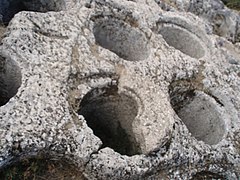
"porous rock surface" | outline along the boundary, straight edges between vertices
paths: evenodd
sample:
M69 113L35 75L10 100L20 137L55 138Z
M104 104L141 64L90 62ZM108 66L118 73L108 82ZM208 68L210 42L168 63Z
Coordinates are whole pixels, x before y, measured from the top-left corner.
M44 1L38 1L51 9L43 10L27 6L28 1L23 4L26 11L20 11L10 22L6 20L12 16L2 13L8 26L0 47L0 166L3 168L23 158L35 157L40 154L58 159L65 159L77 166L87 179L196 179L200 178L231 179L238 179L240 172L240 66L238 36L238 14L225 7L221 1L168 0L160 1L148 0L128 1L109 0L62 1L62 8L50 1L51 6ZM6 1L8 12L15 12L12 0ZM218 12L225 18L216 20ZM38 5L33 7L43 7Z

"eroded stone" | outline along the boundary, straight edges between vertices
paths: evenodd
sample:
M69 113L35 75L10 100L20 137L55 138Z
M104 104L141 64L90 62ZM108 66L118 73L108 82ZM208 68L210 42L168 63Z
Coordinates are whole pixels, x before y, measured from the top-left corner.
M216 25L211 16L204 16L207 8L225 9L223 4L205 2L185 1L173 1L163 8L166 1L161 1L161 7L154 1L111 1L95 0L93 1L77 1L72 8L65 11L40 13L26 11L16 14L7 28L0 47L4 62L9 62L11 72L9 78L5 78L6 72L0 78L9 79L5 82L21 87L8 89L6 94L11 94L11 100L0 108L0 144L0 166L3 167L19 158L46 152L57 159L65 158L77 166L88 179L179 179L188 179L195 178L203 172L208 172L207 177L212 177L212 173L223 172L220 176L230 179L238 179L239 150L236 132L239 132L239 111L240 103L239 94L240 90L239 79L240 70L237 63L229 63L229 54L234 54L237 60L238 44L233 44L229 41L238 42L231 38L232 27L238 26L230 22L233 26L223 25L224 33L215 33L212 28ZM196 7L200 6L199 12L190 9L190 3L195 3ZM21 75L21 82L15 81ZM238 31L234 31L235 38ZM21 68L21 74L17 73Z

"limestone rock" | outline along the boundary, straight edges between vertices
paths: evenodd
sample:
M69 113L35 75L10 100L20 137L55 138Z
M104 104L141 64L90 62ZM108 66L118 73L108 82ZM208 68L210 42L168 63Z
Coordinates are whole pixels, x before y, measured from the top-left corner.
M37 1L21 1L24 8L17 8L20 1L5 0L0 9L4 23L8 25L0 47L0 167L3 168L23 158L33 158L41 154L45 156L68 160L79 168L87 179L196 179L200 178L231 179L239 179L240 149L239 143L240 121L240 68L238 36L238 14L227 8L219 1L191 1L187 0L161 1L148 0L130 1L105 0L65 1L45 0Z

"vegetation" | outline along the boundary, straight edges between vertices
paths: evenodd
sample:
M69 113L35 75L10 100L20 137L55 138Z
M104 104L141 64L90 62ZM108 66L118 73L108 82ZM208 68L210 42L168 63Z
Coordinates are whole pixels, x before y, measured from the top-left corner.
M240 10L240 0L222 0L223 3L227 6L232 9L239 10Z
M0 23L0 43L6 30L6 27Z
M0 173L0 179L3 180L82 180L84 179L82 173L77 170L77 168L70 164L65 162L60 162L56 160L38 159L31 159L29 160L23 160L11 166L1 170Z

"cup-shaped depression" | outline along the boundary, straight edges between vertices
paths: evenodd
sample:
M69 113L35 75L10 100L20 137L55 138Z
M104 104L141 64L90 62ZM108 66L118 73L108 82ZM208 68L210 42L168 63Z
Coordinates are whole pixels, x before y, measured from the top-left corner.
M3 58L5 57L0 56L0 106L2 106L6 104L13 96L15 96L21 84L21 71L19 67L16 62L8 58Z
M150 50L148 41L145 35L145 34L135 27L133 27L123 21L117 19L111 18L103 18L95 21L94 28L93 30L96 41L99 45L113 52L123 59L130 61L139 61L147 59L150 53Z
M85 95L80 104L79 114L84 116L86 120L89 127L93 130L94 134L100 138L103 143L103 147L109 147L113 149L121 154L126 155L132 155L140 153L136 142L134 136L132 129L132 124L136 117L138 112L138 108L137 103L132 97L122 92L119 94L117 86L106 86L108 87L98 88L94 89Z
M199 38L195 35L189 31L183 28L176 26L163 26L159 31L159 32L167 43L168 43L169 46L171 46L185 54L190 56L191 57L199 59L205 55L205 51L201 43Z
M218 144L222 140L226 130L224 120L224 118L220 109L221 105L211 96L201 91L196 90L193 88L183 85L172 86L170 90L170 97L172 106L175 111L187 127L189 131L196 139L204 142L211 145Z

